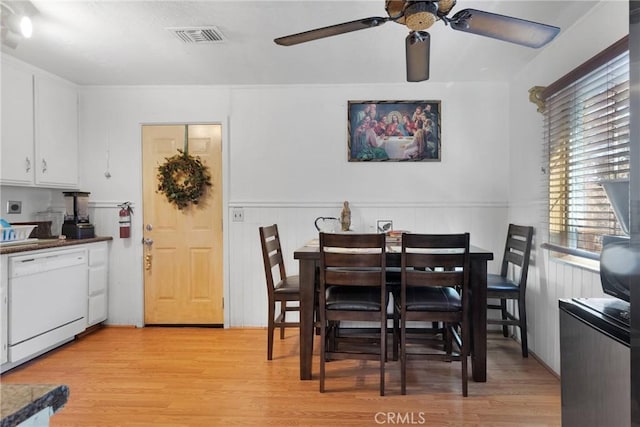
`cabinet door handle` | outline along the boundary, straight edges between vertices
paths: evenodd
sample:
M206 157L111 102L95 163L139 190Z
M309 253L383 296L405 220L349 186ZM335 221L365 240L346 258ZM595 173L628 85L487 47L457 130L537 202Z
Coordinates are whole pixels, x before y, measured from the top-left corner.
M30 172L31 168L31 162L28 156L25 159L25 166L26 172Z
M45 173L47 170L47 163L45 159L42 159L42 173Z

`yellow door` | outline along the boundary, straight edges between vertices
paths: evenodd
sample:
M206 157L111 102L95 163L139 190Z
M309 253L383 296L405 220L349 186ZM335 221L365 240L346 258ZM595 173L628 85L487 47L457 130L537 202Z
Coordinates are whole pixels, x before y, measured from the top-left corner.
M182 324L223 325L222 216L221 125L154 125L142 127L143 161L143 209L144 231L144 262L145 324ZM190 155L199 157L210 173L212 185L198 203L181 210L167 200L164 194L158 191L158 167L185 147ZM185 129L188 130L188 142L185 146Z

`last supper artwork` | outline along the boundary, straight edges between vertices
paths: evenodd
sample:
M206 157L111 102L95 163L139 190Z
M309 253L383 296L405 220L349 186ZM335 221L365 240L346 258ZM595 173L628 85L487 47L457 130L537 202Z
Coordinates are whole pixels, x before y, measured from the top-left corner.
M439 161L441 149L441 105L440 101L348 101L348 132L349 136L348 147L348 160L353 162L362 161Z

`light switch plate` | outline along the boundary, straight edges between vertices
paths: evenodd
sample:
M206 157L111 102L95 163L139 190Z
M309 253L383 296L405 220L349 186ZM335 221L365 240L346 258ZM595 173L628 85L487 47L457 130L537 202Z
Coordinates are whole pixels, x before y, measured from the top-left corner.
M7 202L7 206L6 213L9 214L20 214L22 209L22 202L20 201L9 201Z

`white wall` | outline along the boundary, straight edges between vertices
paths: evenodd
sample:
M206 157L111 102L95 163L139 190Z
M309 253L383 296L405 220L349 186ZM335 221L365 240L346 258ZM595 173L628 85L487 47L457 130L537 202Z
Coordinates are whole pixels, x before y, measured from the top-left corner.
M493 161L503 165L507 160L506 142L507 85L480 83L450 84L427 83L420 85L289 86L236 88L232 91L231 108L231 163L230 202L235 203L250 201L289 202L338 202L345 199L360 202L399 202L436 201L440 202L505 201L507 169L490 168ZM364 99L397 100L432 99L441 100L442 132L442 161L427 163L384 163L347 162L347 101Z
M547 86L613 43L628 34L628 1L603 1L571 27L563 31L558 38L542 51L538 57L511 82L509 100L511 115L509 131L510 146L509 199L510 203L509 218L511 222L536 225L535 249L529 275L527 291L527 308L529 331L529 348L556 372L560 374L558 299L576 297L603 297L598 273L561 263L548 256L548 251L539 248L540 244L546 242L548 227L542 220L546 207L546 190L542 185L542 140L543 116L536 112L536 106L528 101L528 91L533 85Z

